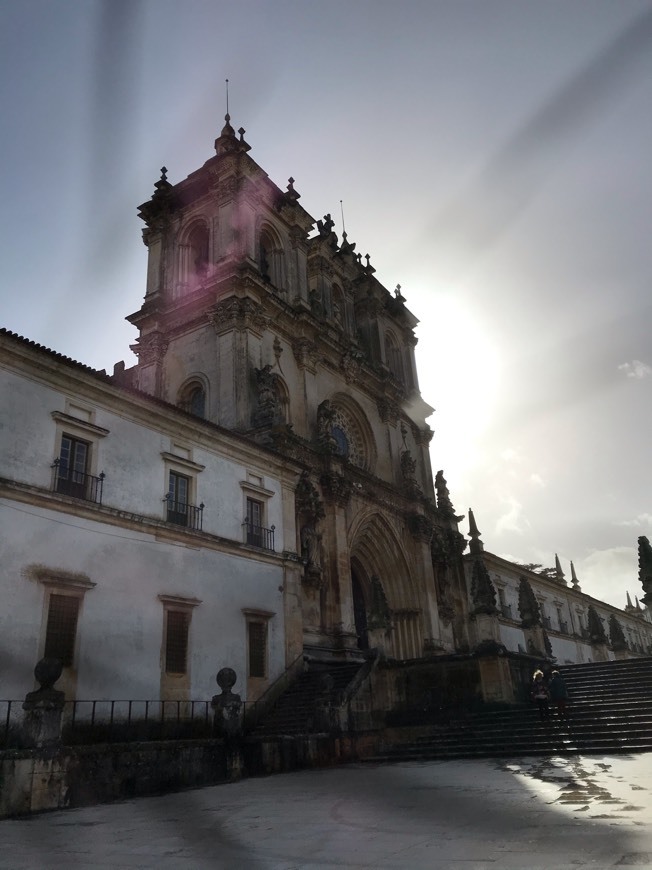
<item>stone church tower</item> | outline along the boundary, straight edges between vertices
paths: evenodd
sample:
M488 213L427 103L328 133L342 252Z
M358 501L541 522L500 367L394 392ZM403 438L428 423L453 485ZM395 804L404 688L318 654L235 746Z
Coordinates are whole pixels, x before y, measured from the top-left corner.
M464 545L442 473L433 480L428 447L433 433L425 421L433 410L420 397L414 354L416 317L407 309L399 287L392 295L376 278L368 256L362 259L344 233L339 241L329 215L315 222L302 206L292 178L282 192L250 156L243 129L236 134L227 115L212 158L182 182L172 186L163 170L151 199L139 208L149 255L146 294L142 308L127 319L141 331L134 348L139 364L121 375L124 382L242 435L254 448L265 443L296 466L295 516L287 518L288 527L296 530L296 549L283 554L294 566L295 588L286 589L289 658L302 650L319 657L354 655L367 648L381 647L389 657L402 660L468 647L466 594L460 560ZM243 521L248 544L265 547L265 481L253 482Z

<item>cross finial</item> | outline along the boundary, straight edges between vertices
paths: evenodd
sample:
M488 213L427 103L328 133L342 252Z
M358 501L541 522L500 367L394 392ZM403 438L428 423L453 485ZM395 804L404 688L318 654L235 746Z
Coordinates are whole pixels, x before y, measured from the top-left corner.
M227 77L225 81L226 87L226 119L230 121L229 110L229 80Z

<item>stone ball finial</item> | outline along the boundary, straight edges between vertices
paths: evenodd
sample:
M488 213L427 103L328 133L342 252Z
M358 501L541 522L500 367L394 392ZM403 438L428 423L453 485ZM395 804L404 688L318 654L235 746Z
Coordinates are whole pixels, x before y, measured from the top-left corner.
M34 675L37 681L40 685L41 690L46 690L51 689L60 677L63 669L61 661L55 658L42 658L36 665L34 669Z
M218 685L223 692L229 692L233 687L237 680L236 672L232 668L227 667L220 669L216 676L216 681Z

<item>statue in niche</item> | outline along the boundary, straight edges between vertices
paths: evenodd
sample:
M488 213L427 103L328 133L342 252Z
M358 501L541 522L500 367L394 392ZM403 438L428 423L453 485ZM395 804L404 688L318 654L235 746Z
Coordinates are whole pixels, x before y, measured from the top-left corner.
M329 453L338 453L338 448L337 442L333 434L333 427L335 419L335 412L329 400L324 400L318 407L318 417L317 421L318 437L319 446L325 451Z
M274 424L280 420L282 416L281 404L277 393L276 376L272 371L272 366L268 364L260 369L255 369L256 383L258 398L257 408L254 414L254 425L258 426Z
M322 295L320 291L316 289L312 289L309 294L309 302L313 316L321 319L324 315L324 308L322 300Z
M316 530L316 523L310 522L304 525L301 529L301 555L306 567L306 572L311 575L321 574L321 545L322 535Z

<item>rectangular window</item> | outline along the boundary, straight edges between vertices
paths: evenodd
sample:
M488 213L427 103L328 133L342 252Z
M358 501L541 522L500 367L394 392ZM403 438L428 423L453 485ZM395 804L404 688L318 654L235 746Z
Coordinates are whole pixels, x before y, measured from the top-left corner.
M73 667L75 646L80 601L79 597L51 593L49 600L49 605L44 653L44 657L59 659L64 667Z
M263 503L257 500L247 497L246 502L247 543L259 547L263 547Z
M62 437L57 472L57 491L69 495L79 498L87 498L88 480L87 470L90 444L65 434Z
M188 526L190 483L190 478L172 471L169 472L167 517L168 521L184 526Z
M174 610L166 610L166 634L165 657L165 673L183 674L187 673L187 661L190 614L186 611Z
M247 622L248 630L249 675L251 677L265 678L267 667L267 623L264 621L251 621Z

